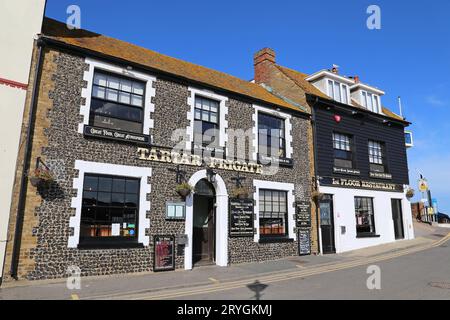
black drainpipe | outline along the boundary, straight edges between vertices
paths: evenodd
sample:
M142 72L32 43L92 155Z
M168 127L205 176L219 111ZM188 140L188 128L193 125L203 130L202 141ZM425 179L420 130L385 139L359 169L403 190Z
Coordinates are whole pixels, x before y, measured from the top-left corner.
M317 145L317 134L316 119L315 106L317 105L318 101L318 97L315 97L315 99L314 103L311 107L312 116L313 136L313 140L314 162L314 186L316 190L318 190L317 179L318 168ZM319 209L319 201L317 201L315 210L316 212L317 237L318 245L318 252L320 255L321 251L320 232Z
M26 137L25 151L20 184L20 189L17 212L13 246L12 257L10 272L11 276L18 281L18 275L17 277L18 270L20 250L24 216L28 178L28 173L32 149L32 144L31 143L34 130L35 117L36 111L38 91L40 80L42 66L43 48L46 44L42 39L38 39L36 43L38 48L38 58L35 70L32 96L30 104L29 116Z

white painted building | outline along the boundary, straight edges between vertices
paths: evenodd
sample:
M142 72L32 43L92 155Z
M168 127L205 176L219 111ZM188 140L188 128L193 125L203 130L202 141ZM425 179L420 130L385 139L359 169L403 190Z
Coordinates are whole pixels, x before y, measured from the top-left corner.
M0 1L0 41L2 48L0 56L0 116L3 121L0 131L0 155L1 159L0 174L0 283L3 272L4 257L7 240L7 232L14 179L16 170L16 165L25 101L29 78L33 46L33 41L40 32L46 4L46 0L21 0L7 1Z

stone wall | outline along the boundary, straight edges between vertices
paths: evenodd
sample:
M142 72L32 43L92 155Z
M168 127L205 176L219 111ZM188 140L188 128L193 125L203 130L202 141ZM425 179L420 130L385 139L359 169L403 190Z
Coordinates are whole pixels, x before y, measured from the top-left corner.
M20 276L32 280L65 277L69 266L79 266L83 276L88 276L151 271L153 267L153 236L159 234L185 234L185 225L183 221L166 221L165 216L166 201L181 200L175 191L175 174L167 169L176 167L172 164L142 161L137 158L137 146L114 141L86 138L78 132L78 124L82 122L80 107L82 103L81 90L88 85L83 79L83 74L88 66L82 57L46 49L42 79L40 87L36 128L33 139L33 159L41 155L56 177L56 181L49 190L38 193L35 188L28 186L21 256L19 268ZM150 238L150 247L135 249L82 250L68 248L68 237L74 233L69 226L69 220L75 213L71 206L71 198L77 195L72 182L79 175L74 166L76 160L116 164L140 167L150 166L153 170L150 182L152 192L147 196L151 203L151 209L148 213L151 223L150 229L146 231ZM186 117L189 108L187 101L190 93L186 85L159 78L154 84L157 93L154 98L155 110L153 114L154 128L150 132L156 145L170 147L174 145L170 138L174 129L185 129L188 124ZM291 183L295 184L295 201L310 199L310 163L309 120L294 117L292 123L294 168L281 168L275 176L241 174L247 178L243 184L250 189L253 185L253 179ZM257 244L250 238L229 239L229 263L235 263L270 260L298 254L297 243ZM255 125L252 120L253 110L252 105L230 97L227 103L229 128L249 129ZM228 193L235 187L231 179L235 172L216 170L227 185ZM184 268L183 252L176 252L176 268ZM187 178L200 169L195 167L181 166L187 173ZM9 229L13 235L14 224ZM9 245L9 255L13 246Z

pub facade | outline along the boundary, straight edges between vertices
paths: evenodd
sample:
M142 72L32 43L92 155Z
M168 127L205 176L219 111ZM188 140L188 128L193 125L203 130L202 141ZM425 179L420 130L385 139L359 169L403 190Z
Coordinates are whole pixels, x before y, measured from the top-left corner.
M43 32L35 46L33 67L39 70L37 78L31 79L21 141L30 141L20 151L9 230L13 240L8 243L4 277L35 280L65 277L76 271L87 276L193 268L211 264L225 267L231 264L269 260L318 252L315 210L311 210L312 142L309 110L269 92L259 85L120 41L83 30L68 30L64 24L45 18ZM20 185L23 164L28 178L25 186Z

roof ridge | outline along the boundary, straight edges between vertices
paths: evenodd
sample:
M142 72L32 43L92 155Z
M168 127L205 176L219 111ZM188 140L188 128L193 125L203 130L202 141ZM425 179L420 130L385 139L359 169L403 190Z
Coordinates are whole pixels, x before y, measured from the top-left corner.
M206 85L212 87L231 92L259 101L289 109L302 112L302 110L295 106L267 91L259 85L250 82L233 75L204 66L173 57L129 42L83 29L69 30L64 23L51 18L45 17L43 29L43 36L69 45L82 48L126 61L130 61L144 67L148 67L155 70Z

